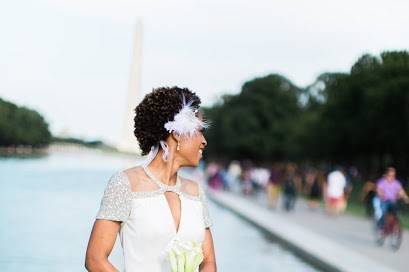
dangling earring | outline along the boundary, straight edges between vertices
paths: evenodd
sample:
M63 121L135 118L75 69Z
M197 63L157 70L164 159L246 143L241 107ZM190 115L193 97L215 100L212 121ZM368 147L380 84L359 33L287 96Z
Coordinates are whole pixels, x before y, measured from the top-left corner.
M165 163L168 159L169 155L169 149L167 143L164 141L160 141L160 144L164 152L163 151L162 158L164 162L165 160Z
M180 143L178 141L177 146L177 151L181 150L180 149Z

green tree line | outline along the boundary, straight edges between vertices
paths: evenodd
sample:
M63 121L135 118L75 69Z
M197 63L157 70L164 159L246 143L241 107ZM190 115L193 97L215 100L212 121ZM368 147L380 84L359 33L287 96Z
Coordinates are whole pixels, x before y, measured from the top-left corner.
M51 134L49 130L48 124L39 113L29 108L18 106L10 102L4 100L0 98L0 146L12 146L25 145L35 147L41 147L49 144L51 140Z
M212 126L206 133L209 142L208 151L209 158L240 159L250 159L254 161L264 162L290 160L294 161L354 165L369 173L390 165L395 165L402 174L409 175L409 53L405 51L382 52L380 56L364 55L357 60L348 73L323 73L310 86L298 87L282 75L274 74L252 80L245 83L237 95L225 95L214 105L204 110L207 117L212 122Z

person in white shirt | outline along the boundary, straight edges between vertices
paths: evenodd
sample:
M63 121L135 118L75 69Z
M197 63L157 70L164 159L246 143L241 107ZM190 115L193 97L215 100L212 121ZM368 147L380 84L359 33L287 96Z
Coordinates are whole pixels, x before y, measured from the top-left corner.
M332 215L336 215L340 213L344 210L345 204L345 188L347 184L346 178L342 171L337 169L329 173L327 180L326 191L325 189L326 195L325 194L326 204L326 209L327 213Z

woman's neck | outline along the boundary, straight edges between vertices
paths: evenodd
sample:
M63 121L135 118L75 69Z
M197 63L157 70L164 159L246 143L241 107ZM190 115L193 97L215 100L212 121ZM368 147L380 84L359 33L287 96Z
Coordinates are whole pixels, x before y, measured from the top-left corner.
M166 162L162 159L163 151L164 150L160 150L157 154L156 156L148 166L151 171L156 178L163 183L168 185L171 186L175 185L177 180L177 173L178 169L182 166L180 164L173 154L175 153L173 152L169 152L169 156L167 161Z

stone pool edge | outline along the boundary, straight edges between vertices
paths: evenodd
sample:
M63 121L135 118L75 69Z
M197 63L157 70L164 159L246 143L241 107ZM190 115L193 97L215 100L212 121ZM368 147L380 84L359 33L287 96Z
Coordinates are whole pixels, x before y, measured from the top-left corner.
M210 200L216 204L230 211L259 229L266 235L280 243L302 259L313 266L323 271L335 272L346 271L366 271L377 272L375 271L389 272L396 271L353 250L340 245L329 239L300 226L286 220L284 216L272 212L266 208L260 206L244 198L231 193L219 191L208 191L207 195Z

